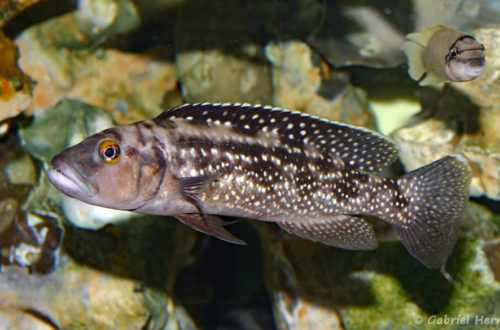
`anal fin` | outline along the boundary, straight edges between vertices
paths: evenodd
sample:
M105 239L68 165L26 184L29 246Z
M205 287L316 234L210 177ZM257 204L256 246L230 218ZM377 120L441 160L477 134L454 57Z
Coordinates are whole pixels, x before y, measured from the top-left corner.
M228 242L240 245L246 245L245 241L238 238L225 229L223 220L218 217L209 215L204 215L197 213L184 213L182 214L176 214L175 216L178 220L196 230L205 234L213 236L222 240Z
M355 250L372 250L378 248L378 243L373 228L366 220L348 215L339 215L327 218L314 219L303 221L282 221L278 222L280 227L291 233L311 240L320 242L324 244L346 249Z

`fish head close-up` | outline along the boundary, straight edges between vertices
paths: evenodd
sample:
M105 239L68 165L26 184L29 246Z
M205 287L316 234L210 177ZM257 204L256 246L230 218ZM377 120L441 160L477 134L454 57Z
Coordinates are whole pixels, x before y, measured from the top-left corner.
M466 35L456 40L445 59L446 64L445 67L446 72L452 81L469 81L474 79L480 75L483 71L485 66L485 47L474 38L471 36Z
M136 128L132 125L107 129L89 137L80 143L69 148L54 157L47 172L50 182L67 195L90 204L116 209L127 210L134 210L139 208L156 194L162 181L165 161L161 154L161 150L147 145L137 149L137 141L133 139Z

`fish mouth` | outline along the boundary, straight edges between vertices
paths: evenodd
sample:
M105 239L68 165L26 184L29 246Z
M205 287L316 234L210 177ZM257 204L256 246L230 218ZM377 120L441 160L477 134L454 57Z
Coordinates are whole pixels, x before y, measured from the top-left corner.
M97 194L98 190L96 186L88 182L73 168L63 162L58 162L56 165L54 160L47 171L47 177L52 184L61 191L71 197L75 197L77 198L83 194L86 197L92 197Z

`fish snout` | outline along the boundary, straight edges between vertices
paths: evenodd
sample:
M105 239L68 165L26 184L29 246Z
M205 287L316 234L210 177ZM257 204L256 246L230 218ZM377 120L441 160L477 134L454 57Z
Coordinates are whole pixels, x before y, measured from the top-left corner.
M472 80L476 78L483 72L484 68L484 59L482 60L479 58L474 58L464 62L460 61L451 61L445 68L446 74L450 77L451 81L468 81Z
M87 180L73 167L65 162L60 156L56 156L51 162L51 165L47 171L47 176L50 182L58 189L62 192L72 197L79 198L79 199L92 197L98 193L98 187Z

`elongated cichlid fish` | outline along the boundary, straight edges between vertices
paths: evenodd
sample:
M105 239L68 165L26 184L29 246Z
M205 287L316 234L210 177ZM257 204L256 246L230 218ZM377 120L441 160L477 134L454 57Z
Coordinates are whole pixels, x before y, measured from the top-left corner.
M409 63L409 74L413 79L419 81L420 86L429 85L437 85L447 82L460 82L472 80L476 78L483 72L485 64L485 47L481 44L470 34L442 25L438 25L427 29L420 33L411 33L406 36L407 40L403 47Z
M442 267L457 241L458 224L468 197L470 173L466 160L458 155L448 156L398 178L385 178L373 175L397 159L397 147L388 138L365 129L276 108L236 104L188 104L167 111L153 119L107 129L62 152L54 158L47 173L50 181L63 193L88 203L115 209L135 211L140 213L172 216L196 230L236 244L246 243L225 229L223 221L214 215L243 217L273 222L290 233L329 245L347 249L374 250L378 245L372 225L358 215L374 215L393 225L409 252L428 267Z

